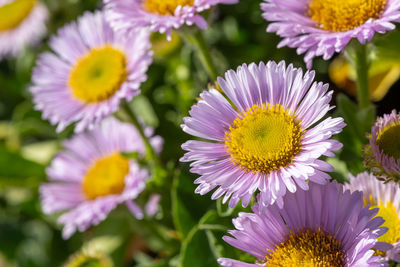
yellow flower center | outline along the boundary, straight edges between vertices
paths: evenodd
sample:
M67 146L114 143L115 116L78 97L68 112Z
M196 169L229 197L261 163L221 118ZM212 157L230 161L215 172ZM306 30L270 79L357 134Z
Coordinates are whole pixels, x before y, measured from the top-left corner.
M298 154L301 148L301 138L303 133L301 129L300 121L292 115L280 105L263 105L261 106L255 105L243 112L241 117L237 118L233 123L228 132L225 133L225 145L234 163L246 170L254 172L261 172L267 174L274 170L278 170L289 165L296 154Z
M386 6L386 0L311 0L309 7L308 14L318 25L322 29L333 32L342 32L354 29L360 26L370 19L379 19Z
M376 217L380 216L386 221L380 227L387 227L388 231L377 239L380 242L386 242L390 244L393 244L400 240L400 220L399 215L396 210L396 209L392 203L388 201L385 205L380 201L379 205L373 202L372 196L370 195L367 201L364 198L364 203L370 203L372 208L380 208L376 216ZM385 256L385 252L381 251L376 251L376 255Z
M400 123L390 125L384 128L378 135L376 141L376 143L383 152L391 157L395 157L393 158L398 159L400 158Z
M118 194L122 192L125 186L125 182L124 181L126 176L129 172L129 161L118 153L114 153L114 154L100 159L96 161L86 174L83 181L83 190L87 198L92 200L98 197L114 194Z
M276 267L280 266L284 267L291 266L314 267L339 267L344 266L345 260L345 254L341 249L340 243L332 236L320 230L315 232L313 231L307 230L297 234L292 233L287 240L279 245L271 254L266 257L268 259L264 266L272 267Z
M31 12L35 4L35 0L15 0L4 5L0 6L0 32L9 30L15 28L21 24L24 20Z
M143 5L146 10L152 13L155 13L161 15L174 15L175 9L179 6L192 6L194 2L194 0L144 0Z
M87 54L79 59L71 71L68 84L72 89L73 95L80 100L86 103L94 103L103 101L111 97L119 90L121 85L126 79L127 75L126 64L127 64L125 55L121 51L111 47L112 46L104 46L106 47L93 49Z

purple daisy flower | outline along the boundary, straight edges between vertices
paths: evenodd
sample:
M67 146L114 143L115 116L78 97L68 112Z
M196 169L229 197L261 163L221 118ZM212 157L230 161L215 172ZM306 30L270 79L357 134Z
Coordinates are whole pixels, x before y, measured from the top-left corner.
M116 34L105 20L103 12L87 13L77 21L65 26L58 31L58 35L51 38L50 45L54 53L46 52L40 55L32 77L33 85L30 89L33 95L33 100L35 104L35 108L42 111L44 119L49 119L52 124L58 124L57 131L61 131L71 123L77 122L75 131L80 132L86 128L90 128L117 110L121 101L129 101L140 92L139 88L141 83L146 80L146 72L152 61L152 53L150 49L149 33L145 31L137 31L127 35Z
M311 68L313 58L317 56L323 56L324 61L330 59L334 53L343 51L351 39L357 38L360 43L364 44L372 39L375 33L384 33L387 31L395 29L393 22L400 22L400 0L359 0L353 1L337 0L264 0L260 7L264 11L263 16L266 20L271 22L267 28L267 32L276 32L276 34L283 38L278 47L288 46L292 48L297 48L297 53L300 54L306 53L304 58L308 68Z
M152 32L166 33L168 39L170 39L172 29L177 29L185 24L190 25L194 24L204 30L207 26L207 22L199 13L212 7L218 4L235 4L240 0L104 0L105 4L107 18L116 30L129 31L138 27L149 27Z
M342 144L330 137L340 132L345 125L342 118L328 118L320 122L321 118L333 107L329 105L333 91L328 91L328 84L313 82L315 72L311 71L304 73L291 65L286 68L285 62L276 63L271 61L266 64L262 63L239 66L236 72L230 69L225 75L225 79L218 77L218 84L224 93L211 89L200 94L201 99L190 111L191 117L184 118L183 130L187 133L205 140L191 140L182 145L183 149L188 151L180 161L191 162L191 172L201 175L195 182L198 186L195 193L205 194L217 187L211 198L216 199L224 195L224 204L230 197L229 206L234 208L241 199L244 207L248 205L257 188L261 193L260 201L264 205L272 204L277 200L280 206L286 191L295 192L298 186L304 190L308 190L310 181L323 184L331 178L325 171L333 171L332 166L318 158L322 156L334 156L332 151L341 148Z
M51 182L41 185L40 190L43 212L48 213L54 213L59 211L68 210L65 214L59 217L58 222L64 225L63 238L69 238L76 230L84 231L92 225L96 225L107 217L108 213L115 208L118 204L125 203L135 216L139 219L143 217L142 209L132 201L145 189L145 183L149 176L148 170L143 169L133 160L125 158L122 154L136 151L142 156L145 152L145 147L136 128L129 124L120 122L114 118L108 118L91 131L79 134L64 143L66 149L57 155L47 170L47 174ZM158 136L150 137L150 142L156 151L160 151L162 142Z
M377 180L375 176L366 172L358 174L356 177L350 175L349 184L345 184L344 188L353 192L357 190L363 192L365 205L368 204L373 208L377 207L379 210L377 216L381 216L385 221L382 226L387 227L388 231L382 236L378 237L378 241L388 243L393 245L393 248L386 252L380 251L377 253L380 255L385 256L389 259L400 263L400 192L397 184L391 182L387 183Z
M6 56L15 56L28 45L33 45L39 42L40 40L46 32L46 28L45 24L48 18L48 12L45 6L37 0L0 0L0 60Z
M386 114L382 117L379 117L376 122L371 131L371 135L369 138L370 144L365 149L365 166L371 169L371 170L378 179L388 181L393 181L400 182L400 114L393 110L391 114Z
M385 221L380 217L374 217L379 209L369 209L369 206L363 208L362 192L349 193L350 191L343 192L343 187L335 182L325 185L310 183L310 191L298 191L293 194L287 194L284 198L284 206L281 210L276 204L268 207L257 204L252 207L253 213L239 213L239 217L232 221L236 229L229 231L230 236L223 236L224 241L237 248L256 256L258 264L250 264L226 258L221 258L217 261L223 266L237 267L264 266L310 266L343 267L388 266L381 256L373 256L376 248L387 250L392 245L378 242L377 238L388 230L384 227L378 227Z

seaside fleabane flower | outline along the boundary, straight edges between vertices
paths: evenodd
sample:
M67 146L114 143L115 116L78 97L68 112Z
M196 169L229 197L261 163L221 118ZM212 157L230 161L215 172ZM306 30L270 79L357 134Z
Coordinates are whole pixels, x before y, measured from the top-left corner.
M378 179L386 181L394 181L400 183L400 114L393 110L391 114L386 114L382 117L379 117L371 130L371 134L369 138L369 145L365 147L364 151L365 151L364 155L365 159L364 163Z
M306 53L304 59L307 64L308 68L311 68L313 58L317 56L322 56L324 60L330 59L334 53L343 51L351 39L357 38L360 43L364 44L372 39L375 33L384 33L395 28L394 22L400 22L400 0L300 0L296 1L286 0L264 0L260 7L264 11L263 16L267 21L271 22L267 28L267 32L276 32L276 34L283 38L278 47L287 46L293 48L297 48L297 53L300 54Z
M48 18L48 12L45 6L38 0L0 0L0 60L6 56L15 56L20 52L28 45L34 45L41 39L46 32L46 26L45 24Z
M195 25L201 29L207 28L207 22L199 13L212 7L219 4L235 4L239 0L104 0L107 18L115 29L119 31L127 31L139 27L149 27L152 32L166 33L168 39L170 39L172 30L177 29L184 25Z
M303 71L290 65L286 68L284 60L278 64L271 61L267 63L244 65L238 67L237 71L230 70L225 74L225 78L218 77L218 84L224 94L214 89L202 92L201 99L190 111L191 117L184 118L183 130L187 133L204 140L192 140L183 144L182 148L188 151L180 161L191 162L191 172L201 175L195 182L198 186L195 193L205 194L217 187L211 198L216 199L224 195L224 204L230 197L229 206L234 208L241 199L244 207L248 205L252 196L258 189L261 196L260 200L263 205L268 205L278 201L280 206L286 191L295 192L298 186L307 191L309 187L308 181L324 183L330 179L326 171L332 171L332 166L317 158L324 156L334 156L332 151L341 148L342 144L331 139L332 135L339 133L345 125L342 118L328 118L320 122L321 118L333 107L329 105L333 91L328 91L328 84L313 82L314 71L307 72L303 75Z
M229 231L230 236L223 236L224 241L237 248L251 254L257 258L258 262L254 265L227 258L221 258L217 261L223 266L236 267L267 266L309 266L344 267L388 266L382 257L373 255L377 248L384 250L391 248L390 244L378 242L380 237L388 230L384 227L380 227L384 221L381 217L375 216L379 209L369 209L369 206L363 207L362 192L356 192L352 193L348 190L344 192L343 186L335 182L325 185L310 183L310 191L299 191L285 195L283 209L279 208L276 204L267 207L257 204L251 208L254 213L239 213L239 217L232 221L236 229Z
M75 131L80 132L86 128L90 128L117 110L121 101L129 101L140 92L139 88L141 83L146 80L146 72L152 61L152 54L150 47L149 33L143 30L139 30L126 35L115 33L106 21L102 12L84 14L78 21L65 26L58 31L58 35L52 37L49 44L54 53L46 52L40 55L33 73L32 80L33 84L30 88L33 98L35 108L42 111L44 119L48 119L53 124L57 124L57 131L61 131L70 124L76 122Z
M385 221L382 226L387 227L388 231L383 235L377 238L379 242L385 242L393 245L393 248L385 252L383 251L378 251L377 254L397 262L400 262L400 193L398 185L392 182L384 183L378 180L373 175L366 172L362 172L356 176L350 175L349 183L345 184L344 188L353 192L357 190L363 192L364 205L370 205L374 208L379 208L377 216L382 217Z
M132 201L145 189L145 183L149 176L148 171L140 167L135 160L125 158L122 154L136 152L143 156L145 152L145 147L136 128L129 124L120 122L114 118L107 118L93 130L79 134L64 143L65 149L57 155L46 172L50 182L41 185L40 192L43 212L48 213L69 210L58 218L58 222L64 225L63 237L68 238L77 230L84 231L92 225L96 225L106 218L109 212L124 202L137 218L143 217L143 210ZM162 142L158 136L148 137L156 152L160 151Z

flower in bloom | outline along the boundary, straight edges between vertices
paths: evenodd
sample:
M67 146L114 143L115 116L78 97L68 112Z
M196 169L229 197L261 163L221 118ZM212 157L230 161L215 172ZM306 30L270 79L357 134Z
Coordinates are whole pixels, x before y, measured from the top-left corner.
M324 61L330 59L334 53L343 51L351 39L357 38L359 42L363 44L371 40L375 33L385 33L386 31L395 29L393 22L400 22L400 1L396 0L354 0L350 1L344 0L300 0L296 1L286 0L264 0L260 7L264 11L263 16L267 21L271 22L266 30L269 32L275 32L283 38L278 47L288 46L292 48L297 48L297 53L300 54L306 53L304 59L307 64L308 68L311 68L313 58L317 56L323 56Z
M45 6L38 1L40 0L0 0L0 60L7 55L15 56L29 44L35 44L41 39L46 32L46 28L45 24L48 18L48 12Z
M114 265L112 259L106 254L100 251L98 251L91 249L81 249L83 250L77 252L70 256L66 263L62 266L65 267L80 267L87 266L108 267L113 267Z
M262 63L239 66L236 72L231 70L226 73L224 78L218 78L218 84L224 94L214 89L202 92L200 101L190 110L191 117L186 117L182 126L184 131L203 140L190 140L181 147L188 151L181 160L185 162L193 161L191 171L201 175L195 182L198 186L196 192L204 195L218 186L211 199L216 199L225 194L223 202L231 198L228 205L233 208L242 198L242 206L247 206L257 188L261 193L260 201L264 205L272 204L277 200L281 206L286 191L295 192L298 185L302 190L308 190L310 181L323 184L331 178L324 171L332 171L332 166L319 159L322 155L334 156L332 151L341 148L341 143L330 139L332 135L340 132L345 125L342 118L327 118L320 122L321 118L333 107L329 105L333 91L328 91L328 84L313 82L314 71L304 73L290 64L286 69L285 62L276 63L271 61L266 64Z
M251 254L257 258L260 264L250 264L226 258L219 258L219 263L223 266L237 267L264 266L309 266L342 267L387 266L382 257L373 255L376 248L385 250L391 247L388 243L379 243L377 239L388 230L384 227L378 227L385 221L380 217L374 217L379 209L369 209L369 206L363 207L362 192L356 192L344 191L342 186L335 182L324 185L310 183L310 191L298 191L292 194L285 195L284 206L281 210L276 204L266 207L257 203L252 207L253 213L239 213L239 217L232 221L236 229L229 231L230 236L223 236L224 241L237 248Z
M41 110L45 119L49 119L52 124L58 124L57 131L61 131L71 123L77 122L75 131L79 132L86 128L92 128L97 123L117 110L121 101L129 101L140 92L139 87L142 82L146 80L146 71L152 60L152 54L150 48L149 34L145 31L136 31L128 35L116 34L105 20L104 13L98 12L96 13L87 13L80 18L77 23L73 22L59 30L57 35L51 38L50 46L54 53L46 52L40 55L32 76L33 85L30 89L32 93L36 109Z
M393 110L391 114L386 114L382 117L380 117L372 128L370 137L369 138L369 146L366 147L365 152L365 165L370 168L377 178L386 181L395 181L400 182L400 114Z
M239 0L103 0L106 4L106 10L107 18L116 30L128 31L138 27L149 27L152 32L166 33L168 39L170 39L172 29L177 29L185 24L190 25L194 24L204 30L207 26L207 22L199 13L212 7L218 4L235 4Z
M365 172L355 176L350 175L349 184L346 184L344 188L353 192L357 190L363 192L364 200L365 205L369 204L372 208L378 207L379 209L377 216L382 217L385 221L382 226L389 228L387 232L378 238L378 242L385 242L393 245L393 248L386 252L380 251L377 253L395 261L400 262L400 192L398 189L398 185L392 182L384 183L378 180L371 174Z
M85 231L89 226L97 224L106 218L109 212L115 208L118 204L125 203L137 218L143 218L143 210L132 201L145 189L145 183L149 176L148 171L140 167L135 161L124 157L123 153L137 152L142 156L145 152L145 147L137 130L132 125L120 122L113 118L108 118L91 131L79 134L64 143L65 149L56 156L47 170L47 174L51 182L41 185L40 190L43 210L46 214L65 210L69 210L58 218L58 222L64 225L63 238L69 238L76 230ZM160 136L150 137L151 143L156 151L160 151L161 147Z

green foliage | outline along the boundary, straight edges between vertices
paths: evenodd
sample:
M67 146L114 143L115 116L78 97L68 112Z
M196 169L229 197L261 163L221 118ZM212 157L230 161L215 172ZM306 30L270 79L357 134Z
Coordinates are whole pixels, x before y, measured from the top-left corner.
M143 220L136 220L123 205L111 212L107 219L83 233L78 233L68 240L63 240L61 236L62 226L56 223L60 214L46 216L40 208L39 185L47 181L45 169L61 146L62 141L73 135L72 126L60 134L55 133L55 128L41 118L41 113L34 110L31 94L26 90L30 84L32 68L39 54L48 50L48 40L59 28L81 16L84 12L100 9L102 5L99 0L42 0L50 10L48 34L40 45L28 48L15 59L0 60L0 266L62 266L73 253L92 249L109 255L115 266L164 267L168 266L183 267L217 266L218 257L229 257L248 262L254 263L254 257L229 245L221 239L233 227L232 220L240 212L251 212L238 205L233 211L220 201L210 200L210 194L203 196L194 193L196 186L192 183L198 176L190 173L188 164L180 164L179 159L184 153L181 148L182 143L191 138L181 130L182 118L188 116L190 108L197 100L201 91L214 86L203 69L197 53L183 40L182 35L176 34L172 42L166 42L164 35L153 35L155 58L148 72L148 79L141 87L141 94L129 104L135 114L164 139L164 147L160 157L160 166L155 166L146 190L138 199L139 206L144 206L153 192L162 195L159 212L153 217L146 216ZM204 31L205 42L212 47L210 53L216 63L219 75L244 63L287 60L296 67L305 67L302 56L297 55L295 49L276 47L280 40L276 35L265 31L267 23L262 19L259 0L243 0L235 5L221 5L206 14L210 22L210 27ZM362 147L368 143L367 135L376 119L375 109L373 105L360 110L354 100L340 93L334 101L337 106L334 116L342 116L348 126L337 137L344 146L335 158L326 160L336 168L331 177L342 182L346 180L349 172L356 174L363 171ZM400 35L397 30L383 38L377 38L374 42L375 49L372 57L399 62L400 57L398 46ZM318 81L329 82L328 72L329 62L317 57L314 61ZM127 153L125 157L136 158L138 153ZM120 111L117 116L124 116Z

